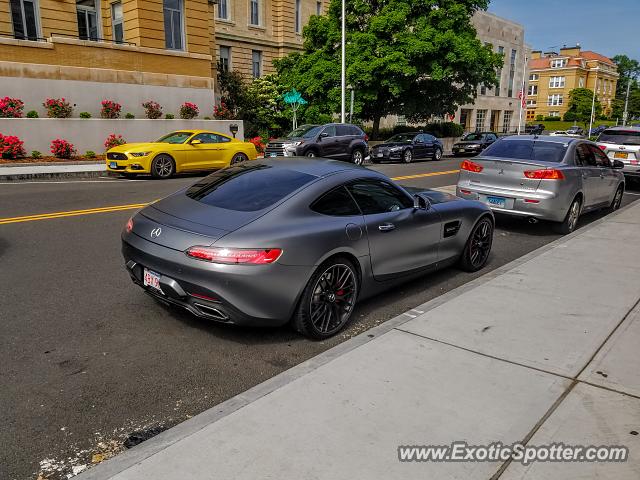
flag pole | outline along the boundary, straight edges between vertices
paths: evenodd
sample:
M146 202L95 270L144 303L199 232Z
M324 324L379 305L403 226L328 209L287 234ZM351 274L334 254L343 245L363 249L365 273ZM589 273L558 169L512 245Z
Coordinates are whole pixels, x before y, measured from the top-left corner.
M518 126L518 135L521 135L521 130L522 120L524 105L526 101L525 92L527 65L528 59L526 55L524 55L523 75L521 87L519 119Z
M341 123L345 124L346 120L345 118L346 108L346 61L345 56L346 34L346 18L345 20L346 13L345 0L342 0L341 27L342 32L341 45Z

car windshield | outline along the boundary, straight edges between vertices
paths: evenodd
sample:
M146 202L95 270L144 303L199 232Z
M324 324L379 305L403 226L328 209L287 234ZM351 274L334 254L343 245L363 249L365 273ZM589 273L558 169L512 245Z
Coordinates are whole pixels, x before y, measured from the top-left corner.
M305 136L309 131L314 129L318 129L320 127L313 125L302 125L286 135L286 138L310 138Z
M162 137L155 142L157 143L161 143L180 144L184 143L194 132L186 132L173 132L169 134Z
M529 160L551 162L560 162L564 157L569 144L565 143L535 140L528 140L521 139L517 140L508 140L498 141L494 143L483 152L482 156L489 157L509 159Z
M225 209L246 212L254 212L270 207L291 193L315 179L312 175L292 170L260 164L241 165L220 170L206 177L188 189L186 195L193 199L212 206Z
M599 142L611 143L625 145L640 145L640 131L624 130L606 130L601 133L598 139Z
M397 134L391 137L384 142L385 143L396 143L411 142L415 138L416 134L412 134L407 133L403 134Z
M462 138L463 141L481 141L483 137L483 135L478 133L469 133Z

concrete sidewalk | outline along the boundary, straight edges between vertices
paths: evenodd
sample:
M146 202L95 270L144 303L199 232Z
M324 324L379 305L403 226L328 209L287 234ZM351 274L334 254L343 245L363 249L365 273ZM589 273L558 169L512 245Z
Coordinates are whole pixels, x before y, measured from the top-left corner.
M79 177L106 176L107 174L105 162L84 162L46 163L0 164L0 180L22 180L44 178Z
M332 349L78 476L80 480L97 479L278 479L509 479L640 479L640 320L640 272L636 255L640 229L640 203L624 209ZM535 463L528 465L494 462L412 463L398 462L398 445L445 445L461 440L473 445L522 442L534 445L559 442L569 445L625 445L631 456L625 463Z

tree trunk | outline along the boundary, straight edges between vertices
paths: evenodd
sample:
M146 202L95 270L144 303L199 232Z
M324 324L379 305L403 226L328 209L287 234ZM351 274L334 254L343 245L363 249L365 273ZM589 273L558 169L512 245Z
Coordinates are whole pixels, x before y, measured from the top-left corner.
M372 140L378 140L381 116L377 116L373 119L372 136Z

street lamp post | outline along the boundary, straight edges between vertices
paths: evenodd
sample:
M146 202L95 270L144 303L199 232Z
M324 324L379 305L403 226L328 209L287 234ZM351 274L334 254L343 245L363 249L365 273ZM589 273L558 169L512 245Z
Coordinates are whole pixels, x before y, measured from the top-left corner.
M630 87L632 79L633 78L629 77L627 86L625 102L624 110L623 115L623 121L622 125L625 126L627 121L628 115L628 104L630 91Z
M346 102L346 62L345 58L346 32L346 8L345 4L346 0L342 0L342 16L341 20L342 24L341 56L341 123L345 123L346 110L345 106Z
M599 68L596 68L595 71L596 76L595 77L592 101L589 130L588 129L587 135L590 136L592 130L594 118L595 104L596 93L598 78L598 74Z
M355 99L355 90L353 86L348 84L347 89L350 90L350 101L349 122L353 124L354 101Z

